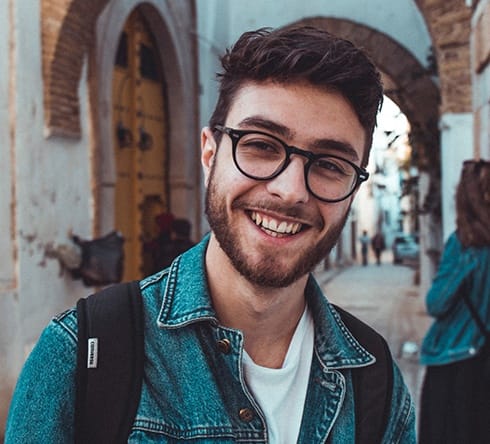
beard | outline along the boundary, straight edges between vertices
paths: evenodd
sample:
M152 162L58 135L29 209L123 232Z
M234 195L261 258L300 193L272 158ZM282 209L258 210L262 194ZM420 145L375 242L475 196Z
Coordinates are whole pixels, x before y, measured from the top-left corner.
M253 263L247 253L247 248L240 233L231 226L226 206L225 198L220 194L215 173L216 161L212 166L205 198L205 211L210 226L221 248L225 253L236 270L251 283L259 287L280 288L287 287L305 275L313 271L319 262L324 259L335 245L345 224L348 216L350 204L341 221L331 226L322 239L311 248L304 248L294 262L290 262L287 267L282 264L275 251L269 251L263 252L263 258L257 263ZM232 203L232 209L237 209L245 207L239 200ZM299 214L298 210L285 209L282 214Z

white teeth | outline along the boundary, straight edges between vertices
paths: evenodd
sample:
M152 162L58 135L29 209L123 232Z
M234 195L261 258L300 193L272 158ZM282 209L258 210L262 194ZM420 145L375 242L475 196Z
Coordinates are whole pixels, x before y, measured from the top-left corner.
M262 216L256 212L251 212L251 218L255 223L268 231L268 233L275 237L279 234L296 234L301 228L303 224L297 223L289 223L285 221L280 222L274 219L268 217Z

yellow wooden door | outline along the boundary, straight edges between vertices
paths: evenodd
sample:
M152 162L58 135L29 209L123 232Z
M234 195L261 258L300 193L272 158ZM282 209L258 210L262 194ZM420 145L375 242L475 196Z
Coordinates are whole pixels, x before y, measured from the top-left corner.
M142 15L136 10L129 17L120 38L113 74L113 114L115 163L117 175L115 189L115 227L124 235L125 241L124 247L125 259L123 280L139 279L153 271L152 256L146 245L158 235L155 215L168 211L167 160L167 126L164 84L160 60L151 34Z

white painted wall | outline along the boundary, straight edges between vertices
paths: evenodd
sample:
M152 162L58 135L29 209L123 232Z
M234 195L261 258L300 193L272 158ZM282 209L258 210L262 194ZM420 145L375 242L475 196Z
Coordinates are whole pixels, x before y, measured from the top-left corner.
M83 70L79 91L81 122L81 135L80 139L54 138L45 139L44 133L42 70L40 39L33 39L32 35L41 35L39 3L14 2L18 15L23 18L16 26L18 42L15 74L17 83L15 105L17 112L15 118L15 143L16 167L14 180L16 184L16 238L18 246L17 266L19 271L18 292L23 341L27 348L38 339L39 326L48 322L56 310L70 307L77 298L85 294L86 290L66 276L60 279L58 261L45 258L46 249L57 244L69 242L70 232L86 237L91 237L90 185L89 134L87 123L87 110L86 69Z
M473 91L473 111L480 113L480 127L475 136L477 139L480 150L480 157L486 160L490 160L490 63L480 72L476 72L476 50L474 40L475 36L472 36L472 69ZM482 14L490 14L490 0L480 0L472 18L472 30L474 30L478 21L482 20Z
M40 39L31 36L41 36L39 2L0 2L0 52L4 60L0 67L0 157L0 209L1 213L0 228L0 353L0 437L3 430L11 390L26 355L39 336L41 328L46 325L54 314L72 305L76 299L88 291L67 277L60 277L58 263L45 257L45 248L60 242L65 243L70 230L85 236L90 228L89 211L88 129L82 124L82 137L78 140L44 138L43 97ZM87 115L86 76L84 72L81 84L80 95L83 115Z
M9 90L9 74L13 63L10 52L10 29L9 2L0 2L0 53L2 57L2 63L0 63L0 184L0 250L3 254L0 254L0 375L0 438L0 443L2 439L2 425L6 418L8 404L1 401L9 399L13 384L17 374L20 358L18 352L20 329L18 325L18 295L15 285L15 274L14 257L15 245L12 235L12 227L11 206L13 202L12 197L12 177L14 163L10 130L9 108L11 96Z
M2 56L2 62L0 64L0 160L0 233L9 234L0 236L0 251L4 252L0 256L0 292L12 288L14 279L14 270L13 255L14 243L10 235L12 227L11 222L10 211L12 203L12 169L14 160L11 149L11 142L9 108L9 101L10 97L9 86L9 75L12 61L10 55L10 37L9 6L8 2L0 2L0 53Z
M459 181L463 161L469 159L473 158L473 117L472 113L462 113L458 114L444 114L440 120L441 142L441 180L442 202L442 232L444 242L456 228L455 216L456 218L454 197L456 188Z
M480 126L478 134L474 134L478 139L480 150L480 157L486 160L490 160L490 66L487 66L481 74L475 77L474 88L477 93L477 101L475 102L475 112L477 109L480 114Z
M36 342L42 330L54 315L74 305L77 299L92 292L79 281L74 281L68 273L62 274L57 260L45 254L51 249L62 244L71 245L71 235L76 234L84 238L92 238L94 222L93 178L91 145L93 141L88 83L88 60L84 61L78 88L81 134L80 138L45 137L42 71L40 2L0 1L0 118L0 377L0 443L12 389L25 358ZM194 31L185 24L190 23L188 2L175 4L165 0L150 0L162 12L160 20L170 20L173 34L166 34L167 45L174 45L173 51L179 55L178 63L167 55L166 63L175 62L172 68L179 73L168 79L175 88L171 92L173 98L170 123L173 134L172 147L187 154L177 158L183 179L179 176L175 179L180 181L172 198L179 199L174 206L193 210L187 216L194 221L198 191L195 171L199 152L198 145L194 68L190 37ZM114 0L115 3L136 6L137 0ZM108 70L100 74L112 77L113 57Z

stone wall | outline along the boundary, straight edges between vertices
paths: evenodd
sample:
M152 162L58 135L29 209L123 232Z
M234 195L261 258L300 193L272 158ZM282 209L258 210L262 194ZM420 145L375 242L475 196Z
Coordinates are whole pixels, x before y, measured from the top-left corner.
M469 45L471 10L466 4L464 0L416 0L425 18L433 40L434 50L437 60L437 64L440 81L441 97L441 114L448 113L462 113L471 111L472 84L469 68L470 64L470 56Z

